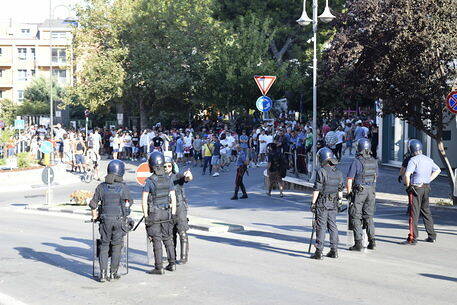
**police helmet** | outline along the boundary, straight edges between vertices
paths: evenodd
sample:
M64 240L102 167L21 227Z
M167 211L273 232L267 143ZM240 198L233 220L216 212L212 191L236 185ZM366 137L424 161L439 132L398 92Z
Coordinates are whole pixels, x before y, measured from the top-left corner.
M408 150L411 156L422 154L423 146L421 142L419 140L415 139L411 139L408 143Z
M357 145L357 152L360 154L370 154L371 152L371 143L369 139L365 138L362 138L358 140Z
M335 165L338 163L331 149L324 147L325 148L321 148L317 153L320 164L323 165L329 162L330 162Z
M272 153L276 150L277 146L276 143L269 143L267 146L267 151L268 153Z
M163 169L165 163L165 159L164 155L160 152L159 151L155 151L149 155L148 162L151 173L159 169Z
M108 174L112 174L117 175L121 177L124 175L125 171L125 163L119 160L112 160L108 165L107 172Z

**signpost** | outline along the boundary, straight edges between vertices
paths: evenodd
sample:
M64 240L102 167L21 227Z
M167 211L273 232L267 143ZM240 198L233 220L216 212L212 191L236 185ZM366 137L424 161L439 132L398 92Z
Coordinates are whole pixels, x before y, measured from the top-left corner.
M49 154L52 153L53 149L53 146L51 142L49 141L44 141L39 148L40 151L45 154Z
M44 168L42 172L42 182L47 185L48 188L46 194L46 204L48 205L52 205L52 191L51 186L54 180L54 176L55 177L53 169L50 167L48 166Z
M257 109L262 112L267 112L271 110L273 102L270 98L266 96L262 96L257 99L256 104Z
M0 129L5 127L5 125L4 121L0 120Z
M446 105L450 112L454 114L457 114L457 91L453 91L447 96L446 101Z
M25 121L20 119L16 119L14 122L14 129L22 130L25 129Z
M136 180L140 185L144 186L147 178L148 178L153 174L151 174L148 162L143 162L145 163L140 164L136 170Z
M262 95L266 96L266 95L275 81L276 81L276 76L254 76L254 79L258 86L262 94Z

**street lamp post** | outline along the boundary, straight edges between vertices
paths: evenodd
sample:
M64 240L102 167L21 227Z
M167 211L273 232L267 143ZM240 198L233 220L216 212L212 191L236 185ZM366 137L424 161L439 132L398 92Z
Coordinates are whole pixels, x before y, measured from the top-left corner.
M297 21L298 24L302 26L313 24L313 91L313 120L312 124L313 134L313 149L312 178L310 179L314 180L315 176L316 159L317 151L317 31L318 19L326 23L330 22L336 17L331 14L331 12L328 4L328 0L326 0L326 6L324 11L322 15L318 16L318 0L313 0L313 19L309 18L306 11L306 0L304 0L303 5L303 11L301 17Z

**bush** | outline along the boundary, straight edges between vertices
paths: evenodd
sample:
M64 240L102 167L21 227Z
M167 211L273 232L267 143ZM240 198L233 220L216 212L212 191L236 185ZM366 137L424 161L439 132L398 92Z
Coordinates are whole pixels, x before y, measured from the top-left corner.
M35 163L33 158L31 154L27 152L24 152L17 154L18 166L20 168L28 168L34 165Z

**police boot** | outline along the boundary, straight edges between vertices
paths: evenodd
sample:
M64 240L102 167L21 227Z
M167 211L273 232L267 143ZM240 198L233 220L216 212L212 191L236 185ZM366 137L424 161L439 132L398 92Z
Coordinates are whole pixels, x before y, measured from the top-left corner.
M165 274L165 270L164 272L163 268L155 268L150 271L147 272L150 274L162 275Z
M111 280L117 280L121 278L121 276L116 272L118 271L113 271L115 272L111 272L110 277Z
M176 271L176 264L174 263L169 263L165 268L166 270L171 271L171 272Z
M356 241L354 245L349 248L350 251L359 251L359 252L363 250L363 246L361 241Z
M371 250L374 250L376 247L376 243L374 239L373 239L371 240L370 240L368 245L367 248Z
M333 249L329 251L326 256L330 258L336 258L334 259L338 258L338 255L337 250L333 250Z
M101 270L99 278L99 282L103 283L107 281L108 279L107 275L107 271L105 270Z
M323 258L322 251L318 250L316 250L315 254L311 256L311 259L322 260Z
M236 195L234 195L229 199L234 200L238 200L238 196Z

